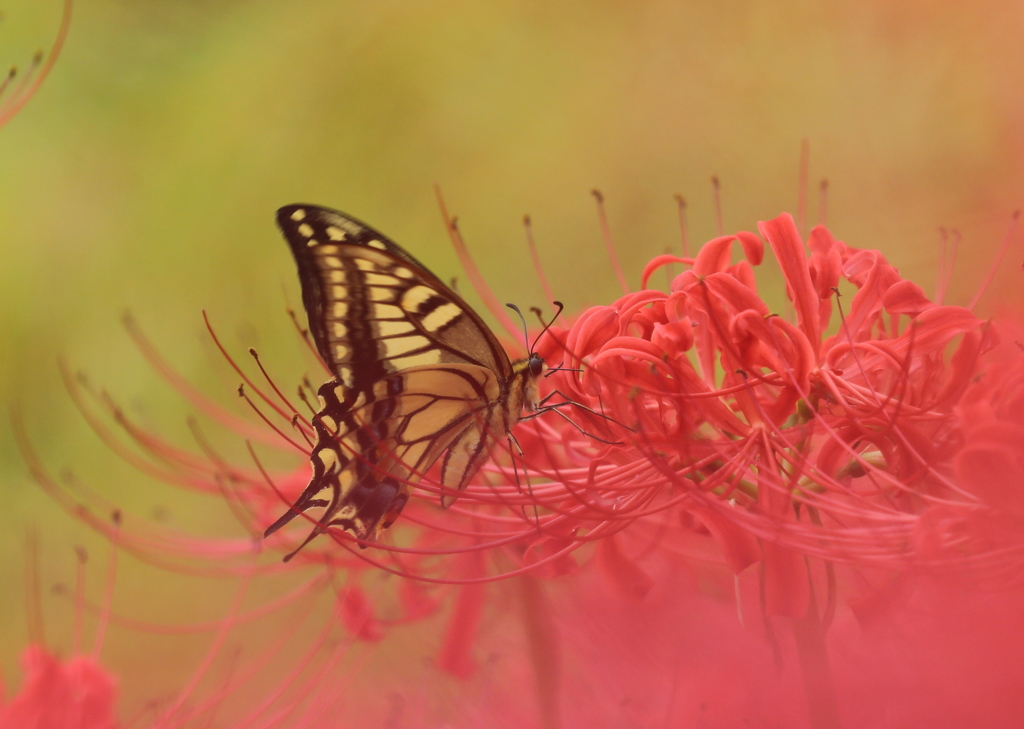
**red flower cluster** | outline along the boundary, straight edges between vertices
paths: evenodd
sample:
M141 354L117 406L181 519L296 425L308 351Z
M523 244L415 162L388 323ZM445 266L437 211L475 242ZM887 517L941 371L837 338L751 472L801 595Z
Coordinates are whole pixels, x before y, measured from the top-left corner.
M114 729L118 726L116 719L116 682L102 666L89 657L79 656L62 663L40 646L31 646L25 650L22 661L26 676L20 691L9 703L0 703L0 727L7 729Z
M986 372L983 357L998 341L991 325L963 307L935 305L916 284L903 279L878 251L850 248L819 226L809 234L809 258L789 214L759 225L781 268L793 315L774 315L758 294L752 267L761 265L764 252L760 237L747 231L710 240L693 260L661 255L646 267L644 279L669 262L692 266L673 280L668 293L646 289L584 312L568 330L556 331L544 354L570 369L554 373L552 385L568 399L603 415L576 410L581 427L625 442L598 448L585 434L556 419L530 425L536 435L527 449L531 470L551 478L549 486L533 489L543 507L562 516L562 531L601 537L641 518L652 522L644 532L671 542L671 532L687 527L710 532L718 540L724 559L736 573L763 557L770 614L804 615L809 600L804 555L835 562L891 568L969 561L1010 568L1021 563L1019 531L1009 530L1006 543L950 530L950 519L962 525L1005 512L1007 498L986 499L986 492L1007 481L976 469L974 478L957 478L970 458L986 461L1002 472L1011 452L1021 454L1015 423L991 409L974 417L990 425L972 425L964 419L962 403L994 402L1012 390L1005 384L970 386ZM855 290L847 314L837 303L844 288ZM732 243L740 242L745 258L731 264ZM964 452L961 447L967 437L982 441ZM1001 449L998 461L987 460L989 448ZM936 532L938 512L945 531Z
M260 557L257 537L308 481L308 463L284 475L268 473L255 455L267 445L308 451L309 424L268 376L265 387L232 362L271 431L255 428L199 396L168 367L133 324L129 327L145 355L201 412L259 443L250 468L227 464L197 431L203 457L181 450L135 424L104 394L94 399L150 459L127 450L90 403L89 390L69 378L71 392L100 436L146 473L165 482L225 499L251 536L229 539L199 538L129 517L115 525L104 517L116 507L53 482L36 463L37 478L69 512L107 534L116 545L159 567L192 574L275 579L315 565L315 575L269 603L230 615L222 631L318 596L335 584L334 612L295 676L319 654L318 682L329 677L341 654L325 647L334 624L365 645L386 645L400 626L436 624L439 611L448 610L434 665L463 683L488 679L462 717L470 724L486 715L491 725L523 725L539 715L545 725L596 725L600 716L628 715L640 722L671 715L722 727L760 715L764 723L802 724L809 709L813 727L837 726L840 706L860 705L871 688L853 676L885 670L860 650L912 645L918 656L944 620L910 619L913 593L958 594L943 579L967 574L974 585L1006 586L1024 565L1023 496L1024 440L1022 360L1000 345L993 326L963 307L937 305L874 251L849 247L818 226L805 244L788 214L748 231L713 239L693 259L659 255L644 269L643 287L608 306L595 306L544 336L537 347L554 370L542 385L555 409L520 423L515 433L524 457L495 443L494 456L451 509L440 510L433 473L424 478L401 518L380 543L362 551L344 534L314 541L285 566L276 560L294 549L308 529L285 530L266 542L275 555ZM481 645L509 647L484 633L496 599L511 590L523 604L524 640L499 675L479 661ZM765 240L787 283L788 307L776 315L758 293L755 269L765 258ZM922 634L906 645L876 636L867 642L851 637L853 626L911 621ZM166 726L185 724L239 688L227 683L190 713L175 703ZM753 691L756 678L780 663L801 665L804 699L790 676ZM625 711L609 702L673 693L680 681L691 696L679 705L659 701ZM719 638L723 654L712 659L678 620L681 614ZM654 271L669 264L686 266L665 292L645 288ZM292 677L276 697L316 695L321 709L341 700L336 693L291 686ZM735 670L750 680L728 698L716 689L718 672ZM688 650L708 674L680 671L665 646ZM536 706L511 698L503 687L529 679L535 683ZM848 651L835 673L847 682L835 689L826 647ZM607 699L585 704L589 682L605 682ZM998 610L1000 625L1017 618L1015 601ZM762 621L744 621L745 606L760 602ZM792 643L779 638L780 617L791 620ZM580 671L561 673L561 649ZM509 588L485 583L528 573ZM423 696L415 700L424 723L432 715ZM651 658L640 667L626 658L635 653ZM411 579L380 581L380 570ZM744 257L732 264L733 244L739 242Z

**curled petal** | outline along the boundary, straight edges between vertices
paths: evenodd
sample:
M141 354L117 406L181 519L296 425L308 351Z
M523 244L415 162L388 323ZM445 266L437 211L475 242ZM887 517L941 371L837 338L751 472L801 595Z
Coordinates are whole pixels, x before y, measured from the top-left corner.
M726 268L726 273L730 276L734 278L743 285L756 293L757 289L756 277L752 265L746 260L742 260Z
M904 314L914 317L929 309L935 308L937 305L930 301L921 287L908 280L902 280L895 284L886 291L882 303L884 308L892 314Z
M731 249L733 241L737 239L735 235L729 235L715 238L705 243L699 252L694 262L693 273L698 276L705 276L709 274L724 271L731 262Z
M618 331L618 322L617 313L613 307L592 307L584 312L573 326L566 342L566 348L572 358L571 362L572 366L578 366L581 360L602 347L608 340L617 335Z
M752 266L757 266L762 263L764 255L764 248L763 243L760 237L753 233L748 231L740 231L736 235L742 246L747 259Z
M812 229L809 236L808 245L812 253L812 257L819 256L827 256L836 246L836 242L831 233L825 226L819 225Z
M641 280L641 288L646 289L650 277L659 269L667 265L678 263L688 265L693 263L693 259L687 258L681 258L673 255L665 254L654 258L646 265L642 273Z
M756 293L732 276L724 273L707 275L704 281L710 292L721 300L728 308L738 312L749 310L766 317L769 313L767 305L758 297Z
M912 346L916 352L930 352L942 349L956 336L980 328L984 322L967 309L960 307L945 306L929 309L914 319L913 326L913 334L904 336L897 351L903 351Z
M673 355L688 351L692 348L694 340L692 325L688 319L662 324L658 323L654 325L654 332L651 338L651 343L668 354Z
M779 263L786 281L790 297L796 310L798 323L813 348L816 353L820 343L818 315L818 298L811 280L806 258L799 233L790 214L783 214L773 220L759 223L759 228L771 246Z

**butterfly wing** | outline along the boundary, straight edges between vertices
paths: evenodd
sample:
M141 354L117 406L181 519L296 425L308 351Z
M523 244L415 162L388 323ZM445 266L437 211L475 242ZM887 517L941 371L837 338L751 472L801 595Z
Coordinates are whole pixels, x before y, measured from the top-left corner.
M488 327L462 299L397 244L365 224L339 212L311 205L293 205L280 208L276 218L296 260L311 334L321 356L342 383L363 392L389 373L420 365L448 363L473 364L491 369L502 382L513 374L508 356Z
M491 370L474 365L454 364L437 366L422 366L389 374L376 383L370 396L361 395L353 402L350 390L332 380L320 387L319 396L323 405L313 422L317 439L312 454L313 478L292 508L265 532L271 534L302 512L318 523L304 544L331 525L340 527L364 541L372 541L395 520L408 499L411 488L444 452L439 481L446 489L459 490L487 456L488 434L499 428L503 411L498 382Z
M313 479L291 509L265 531L268 536L308 509L318 523L307 542L330 525L340 526L364 541L371 541L392 522L408 499L410 488L443 453L441 484L452 490L462 489L486 458L492 434L500 435L518 415L519 399L507 396L514 369L499 342L471 308L413 257L377 231L341 213L312 205L291 205L278 210L278 222L295 256L311 333L320 355L336 377L320 388L321 410L314 419ZM513 399L516 403L512 421L509 412ZM446 507L454 496L442 495Z

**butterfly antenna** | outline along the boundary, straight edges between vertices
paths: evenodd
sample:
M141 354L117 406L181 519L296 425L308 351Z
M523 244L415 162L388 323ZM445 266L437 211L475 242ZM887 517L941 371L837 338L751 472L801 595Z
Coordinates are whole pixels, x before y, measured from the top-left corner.
M524 343L528 350L528 354L532 354L533 350L530 344L527 327L524 316L516 304L506 303L506 306L516 312L520 319L522 324L524 336Z
M542 336L544 335L553 324L564 309L564 304L559 301L553 301L552 303L557 306L557 310L549 322L547 323L534 341L531 347L531 353Z

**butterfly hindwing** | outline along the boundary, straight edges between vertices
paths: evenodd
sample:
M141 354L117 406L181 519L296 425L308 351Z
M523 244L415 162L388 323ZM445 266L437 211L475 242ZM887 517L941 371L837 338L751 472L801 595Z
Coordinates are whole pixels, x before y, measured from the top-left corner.
M314 470L313 477L293 508L266 531L272 533L292 520L298 513L316 509L309 515L319 523L314 535L328 526L339 526L365 541L372 541L380 530L390 526L408 499L409 483L419 480L441 454L447 452L441 471L441 483L448 488L462 489L471 466L475 470L486 456L486 434L493 425L495 416L503 417L498 381L490 370L474 365L453 364L434 367L419 367L390 374L376 383L370 397L352 398L352 391L332 379L318 390L323 406L313 422L317 438L311 457ZM441 497L450 503L452 494Z

